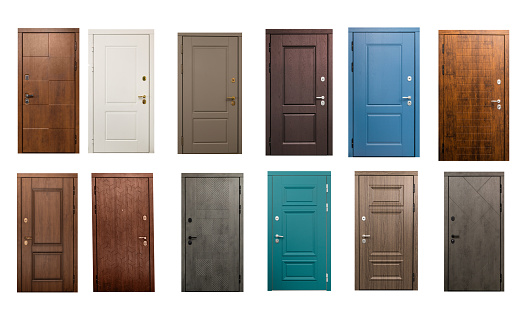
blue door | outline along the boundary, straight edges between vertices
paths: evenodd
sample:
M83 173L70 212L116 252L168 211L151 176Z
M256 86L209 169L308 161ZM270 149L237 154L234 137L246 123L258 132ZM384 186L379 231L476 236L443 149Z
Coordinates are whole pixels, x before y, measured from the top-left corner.
M269 172L268 177L268 290L330 290L330 172Z
M352 97L349 101L352 120L349 125L352 129L352 138L349 142L349 156L419 156L419 62L417 58L419 54L419 29L349 29L351 54L350 75L351 84L350 93Z

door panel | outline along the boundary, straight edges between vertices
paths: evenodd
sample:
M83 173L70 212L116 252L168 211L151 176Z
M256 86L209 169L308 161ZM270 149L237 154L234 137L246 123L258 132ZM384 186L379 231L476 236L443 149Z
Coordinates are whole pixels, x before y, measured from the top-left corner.
M269 237L268 241L269 249L269 290L330 290L329 274L330 270L330 255L328 251L330 247L330 225L330 214L327 210L328 194L326 186L330 183L330 176L319 175L315 176L269 175Z
M502 206L502 186L501 177L489 176L469 176L467 177L446 177L448 181L448 213L446 219L448 227L446 234L448 252L445 256L448 263L448 274L445 290L458 291L497 291L502 290L502 218L501 214Z
M60 32L40 33L30 32L31 29L22 29L18 36L21 40L21 48L19 52L19 152L78 152L78 91L79 85L77 68L78 64L77 46L78 42L78 33L72 32ZM64 29L73 31L78 29Z
M508 150L504 149L508 142L508 135L505 131L508 126L508 98L508 85L505 81L509 75L505 70L505 66L508 61L508 48L505 44L505 40L509 35L496 35L468 34L443 34L440 38L442 50L440 57L441 66L440 73L440 139L442 144L440 160L464 161L469 160L508 160Z
M356 221L357 233L356 237L357 263L357 289L365 290L370 289L386 290L397 289L409 290L416 289L413 284L413 279L417 255L415 253L415 226L414 209L415 201L413 188L414 184L414 176L396 176L392 174L388 175L357 176L357 216Z
M150 35L115 35L94 35L94 148L94 152L149 152L150 123Z
M310 32L304 31L300 34L282 34L272 33L268 29L269 47L267 56L270 58L267 79L271 81L267 88L268 98L267 108L268 114L268 143L267 154L278 155L323 155L332 154L331 138L332 134L330 125L331 119L331 79L330 75L331 57L330 47L332 42L331 34Z
M241 202L240 191L240 176L234 177L184 177L184 198L185 212L182 222L184 229L182 240L184 252L182 270L182 291L243 291L241 261L241 249L242 239L240 231L241 221L240 206Z
M94 193L93 198L95 210L93 216L94 259L95 263L94 269L95 280L94 291L154 291L154 274L152 212L152 176L143 175L136 177L129 175L103 175L93 174Z
M69 174L63 177L59 175L45 174L18 174L19 190L18 199L20 205L18 222L19 230L18 242L19 254L19 260L18 267L19 275L18 292L77 292L76 273L77 264L76 243L77 236L76 215L76 174Z
M354 156L415 156L415 109L417 101L415 94L415 63L415 33L354 33L354 63L354 80L353 84L354 96ZM410 99L402 98L410 96Z
M241 37L233 36L185 36L181 37L183 50L182 55L183 74L181 74L182 80L182 115L183 119L181 136L183 136L182 153L241 153L239 146L241 119L240 86L239 75L240 71L241 51L239 46ZM232 101L230 97L236 98Z

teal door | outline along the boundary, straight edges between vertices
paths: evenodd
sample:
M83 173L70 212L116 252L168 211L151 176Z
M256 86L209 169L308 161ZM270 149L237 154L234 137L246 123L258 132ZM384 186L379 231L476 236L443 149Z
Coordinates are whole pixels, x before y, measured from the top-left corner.
M330 172L268 172L268 290L330 290L330 190Z

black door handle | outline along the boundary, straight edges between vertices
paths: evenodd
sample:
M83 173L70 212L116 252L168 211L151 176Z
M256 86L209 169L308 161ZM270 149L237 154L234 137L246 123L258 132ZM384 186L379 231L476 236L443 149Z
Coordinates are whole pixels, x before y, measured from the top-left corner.
M189 236L188 239L191 240L198 238L194 236Z
M453 238L458 238L461 236L457 235L451 235L451 238L455 239Z

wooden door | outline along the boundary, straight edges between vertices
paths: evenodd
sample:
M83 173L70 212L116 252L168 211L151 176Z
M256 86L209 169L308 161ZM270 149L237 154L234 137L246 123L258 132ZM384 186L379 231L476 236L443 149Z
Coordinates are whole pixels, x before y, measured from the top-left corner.
M18 216L17 220L18 280L18 292L77 292L77 207L77 174L18 174Z
M95 34L92 38L93 48L92 71L92 93L93 131L92 148L93 152L152 152L150 140L152 135L151 96L151 70L153 58L150 56L152 44L152 34Z
M242 174L182 174L182 291L243 291L243 215Z
M79 29L24 29L18 29L18 153L79 153L79 49Z
M330 202L330 172L269 172L268 183L268 290L331 290L330 267Z
M266 121L267 155L332 155L332 30L267 30L267 48L266 105L267 117Z
M475 161L509 160L509 41L508 31L439 31L440 52L439 85L440 90L439 97L440 160L460 161L477 160Z
M154 291L154 256L153 217L153 179L152 174L92 174L93 202L93 231L94 291L122 291L141 292Z
M481 173L477 172L461 173L445 173L445 291L504 291L503 267L504 241L503 237L504 173Z
M179 128L180 144L179 142L179 153L241 153L241 34L185 34L179 34Z
M411 290L417 290L417 195L415 190L417 183L417 172L356 172L356 290L390 290L394 289Z

